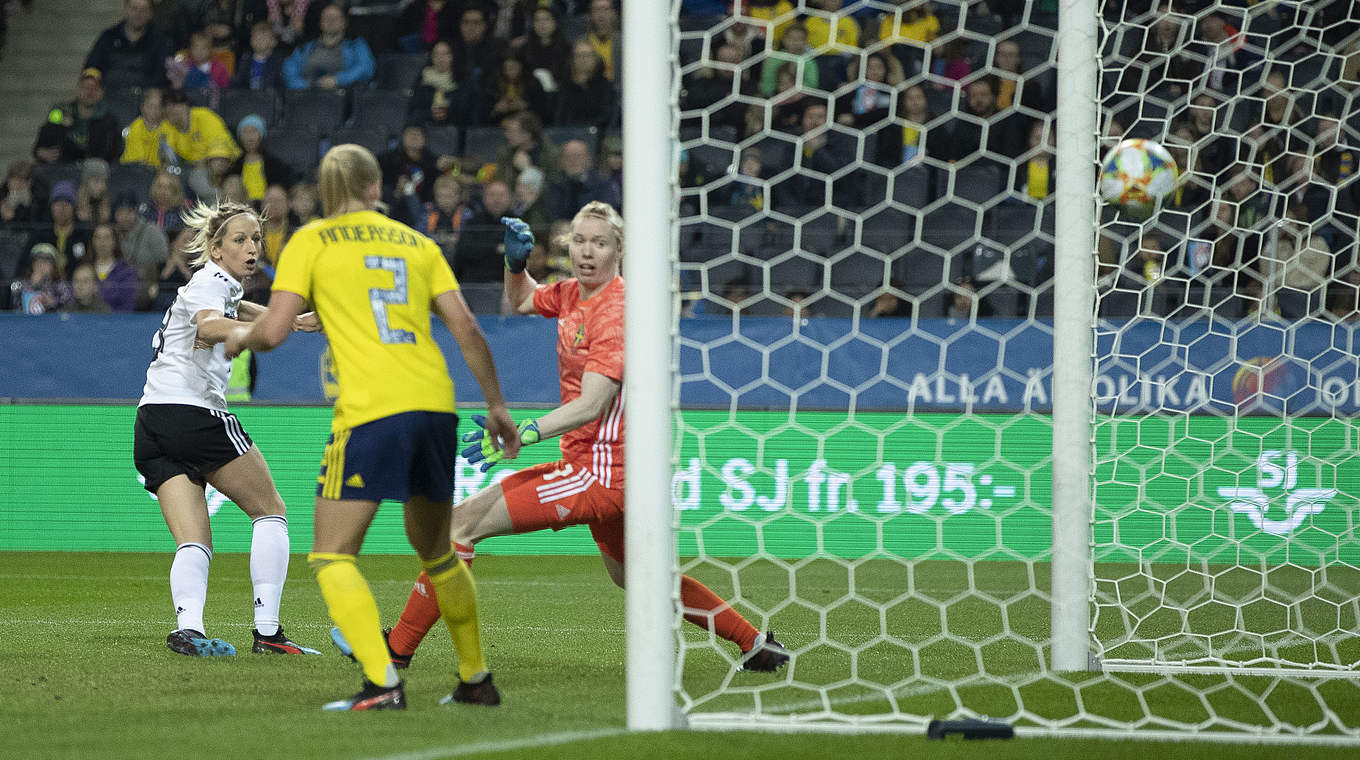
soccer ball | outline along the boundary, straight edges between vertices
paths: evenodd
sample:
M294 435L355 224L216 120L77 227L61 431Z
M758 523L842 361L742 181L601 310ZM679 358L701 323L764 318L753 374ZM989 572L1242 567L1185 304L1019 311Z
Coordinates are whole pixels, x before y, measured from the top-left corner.
M1131 214L1145 216L1151 213L1160 199L1170 193L1174 187L1178 171L1175 160L1163 146L1149 139L1124 139L1104 157L1101 165L1100 194L1105 201Z

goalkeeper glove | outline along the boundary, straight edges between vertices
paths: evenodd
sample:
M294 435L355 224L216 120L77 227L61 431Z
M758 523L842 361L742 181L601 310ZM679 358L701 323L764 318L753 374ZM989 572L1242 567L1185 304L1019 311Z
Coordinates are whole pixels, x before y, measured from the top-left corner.
M521 219L510 217L502 217L501 221L507 227L504 236L504 258L506 269L515 274L521 273L525 270L530 253L534 245L534 236L528 225Z
M479 470L484 473L500 461L504 453L495 447L491 438L486 435L486 418L481 415L473 415L471 419L480 429L462 435L462 442L471 444L462 450L461 454L469 463L475 466L481 463ZM517 425L521 444L528 445L539 442L541 438L536 420L527 420Z

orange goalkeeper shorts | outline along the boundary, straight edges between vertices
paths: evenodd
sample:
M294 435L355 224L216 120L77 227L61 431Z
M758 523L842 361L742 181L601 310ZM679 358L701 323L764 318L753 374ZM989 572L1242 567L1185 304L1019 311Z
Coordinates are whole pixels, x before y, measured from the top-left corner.
M620 562L624 562L624 490L605 488L591 472L563 461L534 465L508 476L500 483L515 533L525 533L549 528L556 530L575 525L587 524L602 554Z

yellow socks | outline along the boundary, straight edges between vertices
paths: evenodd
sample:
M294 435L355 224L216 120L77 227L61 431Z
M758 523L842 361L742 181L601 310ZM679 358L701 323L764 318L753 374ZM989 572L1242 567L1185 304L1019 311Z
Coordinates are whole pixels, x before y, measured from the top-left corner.
M478 614L476 584L467 566L451 549L448 554L431 561L423 561L442 615L449 629L454 644L459 656L459 672L461 680L470 681L479 680L479 676L488 670L481 642Z
M382 633L378 608L367 583L358 569L353 555L314 552L308 555L309 565L313 568L331 618L349 643L368 680L379 686L394 686L400 681L392 665Z

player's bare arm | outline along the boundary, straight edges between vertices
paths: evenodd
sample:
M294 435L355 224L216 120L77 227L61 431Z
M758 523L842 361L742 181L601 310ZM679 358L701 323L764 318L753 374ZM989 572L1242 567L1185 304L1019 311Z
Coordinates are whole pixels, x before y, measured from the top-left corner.
M557 436L598 419L609 407L621 389L621 382L605 375L593 372L586 372L582 375L580 395L536 420L540 436L545 439Z
M237 320L241 322L252 322L264 314L267 308L266 306L246 301L241 301L238 306ZM321 332L323 328L315 312L306 312L298 316L295 321L292 330L302 332Z
M517 273L506 270L504 274L504 287L507 299L517 313L523 315L537 314L534 304L534 293L539 284L525 271Z
M483 333L460 292L451 289L434 297L434 308L457 342L467 364L480 386L488 408L486 427L492 434L490 438L494 447L502 452L502 459L513 459L518 456L521 443L519 433L505 406L492 355Z
M245 349L257 352L265 352L275 348L286 340L305 304L301 296L286 291L276 290L271 294L270 304L266 311L252 322L234 325L225 339L227 356L232 358Z

